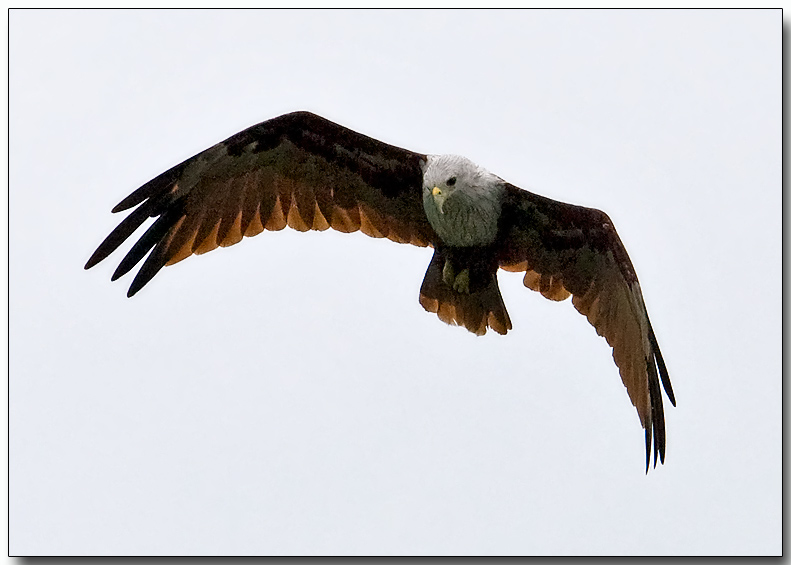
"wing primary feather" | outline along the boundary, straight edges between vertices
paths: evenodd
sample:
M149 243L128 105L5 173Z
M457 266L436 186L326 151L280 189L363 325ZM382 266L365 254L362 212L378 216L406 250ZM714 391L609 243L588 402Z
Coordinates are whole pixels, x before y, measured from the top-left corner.
M143 185L134 191L113 208L111 212L116 213L133 207L157 194L170 189L177 182L185 167L193 161L195 156L171 168Z
M664 464L665 440L664 417L663 406L659 381L657 377L655 368L650 359L646 359L646 363L648 376L649 391L651 402L651 422L647 422L647 428L650 424L654 429L654 468L659 460Z
M125 218L105 239L94 252L85 265L84 269L89 269L103 260L119 247L129 236L141 226L150 215L150 212L153 207L150 200L147 203L136 209Z
M654 353L654 357L659 370L659 374L664 389L674 407L676 406L676 402L666 366L664 361L650 321L646 313L646 317L649 333L649 341Z
M160 241L167 232L183 214L181 206L177 203L174 203L173 207L157 219L134 245L121 262L111 278L114 281L121 277L134 267L148 252L155 245Z
M167 251L173 235L172 230L169 234L159 240L150 254L136 275L127 293L127 297L132 297L154 277L160 269L164 267L168 260Z

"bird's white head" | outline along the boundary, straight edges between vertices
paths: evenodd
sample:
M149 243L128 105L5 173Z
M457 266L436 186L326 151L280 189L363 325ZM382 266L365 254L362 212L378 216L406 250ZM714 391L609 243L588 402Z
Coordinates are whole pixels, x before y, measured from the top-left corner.
M476 245L491 242L494 238L501 207L501 197L504 184L500 178L464 157L455 155L430 155L427 160L423 176L423 203L428 220L441 237L450 245Z
M458 155L432 155L427 158L423 179L423 185L424 197L431 197L440 213L444 213L444 204L454 193L461 192L479 191L483 186L489 186L493 182L499 181L498 178L466 158Z

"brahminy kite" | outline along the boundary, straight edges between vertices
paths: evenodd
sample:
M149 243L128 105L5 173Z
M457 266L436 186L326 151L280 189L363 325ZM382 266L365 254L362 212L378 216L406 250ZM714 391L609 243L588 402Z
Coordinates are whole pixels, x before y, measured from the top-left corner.
M294 112L254 125L167 170L126 197L112 211L134 209L97 248L84 267L88 269L107 257L149 218L157 218L123 258L111 278L116 281L148 255L131 284L127 296L136 294L162 267L269 230L280 230L287 226L300 231L333 229L347 233L359 230L369 236L434 248L419 294L420 304L448 324L461 326L481 336L490 328L501 335L513 327L497 283L498 268L524 273L524 285L557 302L572 295L572 303L607 340L624 385L645 430L646 472L650 465L652 440L654 462L664 461L666 437L660 380L671 403L676 404L671 384L647 311L634 268L609 216L599 210L557 202L516 187L465 158L454 155L427 155L396 147L358 133L309 112Z

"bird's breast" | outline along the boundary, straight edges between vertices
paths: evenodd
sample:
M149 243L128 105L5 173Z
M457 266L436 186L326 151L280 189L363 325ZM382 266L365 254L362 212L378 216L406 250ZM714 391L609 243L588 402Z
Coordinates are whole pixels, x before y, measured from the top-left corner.
M501 209L501 202L497 195L479 195L471 196L467 194L456 192L445 200L441 212L430 192L425 192L424 197L424 207L428 221L445 244L451 246L463 247L487 245L491 244L496 238L499 218Z

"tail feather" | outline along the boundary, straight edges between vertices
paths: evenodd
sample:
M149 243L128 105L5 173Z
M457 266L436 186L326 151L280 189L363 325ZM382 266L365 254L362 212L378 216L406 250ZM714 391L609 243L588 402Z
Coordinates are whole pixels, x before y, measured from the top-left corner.
M463 293L455 290L443 280L443 269L446 257L442 250L436 248L420 290L420 303L428 311L436 314L445 323L462 326L477 335L484 335L489 327L499 334L506 334L512 325L500 292L496 276L496 264L493 271L482 274L486 279L477 284L471 284L471 293Z

